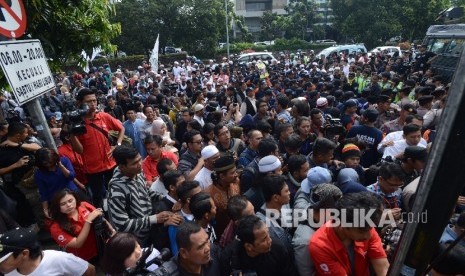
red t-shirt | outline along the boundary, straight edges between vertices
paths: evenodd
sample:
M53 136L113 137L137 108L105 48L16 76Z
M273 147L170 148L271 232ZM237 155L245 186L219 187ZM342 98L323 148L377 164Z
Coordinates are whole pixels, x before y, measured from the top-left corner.
M83 159L81 154L76 153L78 152L73 151L70 144L64 144L59 147L58 148L58 152L61 158L62 157L67 157L71 162L75 171L77 180L84 184L88 183L85 173L86 173Z
M151 182L155 180L153 179L159 176L159 174L157 170L157 165L160 159L167 158L171 160L175 163L176 167L178 166L178 156L172 152L168 152L162 151L161 156L158 160L154 160L152 157L148 156L144 159L142 166L142 169L144 173L146 180L146 181Z
M74 228L77 235L72 235L61 228L61 227L57 222L53 222L50 228L50 232L52 237L60 247L62 247L66 249L66 252L74 254L76 256L88 261L89 260L97 256L97 251L95 234L93 229L91 229L86 240L81 248L67 248L67 244L77 237L81 231L85 223L87 216L96 208L90 204L86 202L82 202L78 208L78 219L79 220L75 221L69 217L69 221Z
M331 228L331 222L328 222L317 230L310 241L309 246L310 255L313 261L317 275L354 275L359 276L370 275L369 270L369 265L370 259L377 259L386 258L386 254L382 246L381 239L373 227L370 231L371 237L369 240L361 242L354 242L354 265L355 273L352 273L351 269L350 260L345 246L336 235L332 226Z
M111 169L116 166L116 162L112 157L108 157L108 153L110 150L110 145L107 137L102 132L88 125L92 122L97 126L107 131L113 130L125 132L122 123L108 114L103 112L98 112L95 116L93 120L87 119L85 120L87 133L79 136L77 136L83 147L83 154L82 154L87 173L91 174L105 171Z

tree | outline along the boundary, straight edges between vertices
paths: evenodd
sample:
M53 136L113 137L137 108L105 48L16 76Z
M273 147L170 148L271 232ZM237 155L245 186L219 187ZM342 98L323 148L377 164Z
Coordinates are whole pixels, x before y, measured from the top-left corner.
M277 38L281 38L286 29L286 21L284 16L280 16L276 13L269 11L265 11L262 16L260 20L261 20L261 24L260 39L266 41L273 40Z
M116 5L116 15L112 20L115 22L120 22L122 26L122 33L120 37L115 39L115 43L120 46L123 51L131 54L142 53L147 54L153 47L157 34L160 34L160 46L163 47L171 44L182 48L190 53L205 56L210 55L215 51L218 41L225 35L225 11L224 2L220 0L123 0ZM232 3L228 2L228 10L232 11L233 7Z
M24 2L28 18L28 27L26 31L26 36L35 39L39 39L42 43L46 55L50 60L52 66L58 66L71 59L78 60L83 49L90 55L94 47L99 47L108 52L115 51L116 47L111 43L111 39L119 35L121 29L119 24L110 22L109 17L115 11L113 5L106 0L30 0Z
M315 23L316 7L314 1L310 0L290 0L288 5L285 8L286 12L288 13L289 21L286 32L286 38L300 38L305 40L307 33L307 29L311 27Z
M345 36L358 42L364 42L369 48L384 44L387 39L400 34L406 38L411 39L424 36L428 26L434 22L435 17L439 11L445 7L446 0L381 0L377 1L367 0L331 0L331 6L333 11L335 27Z

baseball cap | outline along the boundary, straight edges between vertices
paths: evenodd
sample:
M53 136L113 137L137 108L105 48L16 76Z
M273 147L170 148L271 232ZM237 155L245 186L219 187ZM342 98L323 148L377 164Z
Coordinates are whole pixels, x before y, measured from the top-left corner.
M331 174L329 170L322 167L317 166L310 169L307 174L307 178L302 181L301 186L301 190L306 193L308 194L315 185L332 182L332 178Z
M406 111L412 114L416 114L417 113L414 105L407 103L409 104L406 104L402 106L402 110Z
M6 260L9 256L15 252L22 249L28 249L40 246L38 242L37 234L30 228L22 228L18 227L18 228L13 229L4 233L0 237L0 263Z

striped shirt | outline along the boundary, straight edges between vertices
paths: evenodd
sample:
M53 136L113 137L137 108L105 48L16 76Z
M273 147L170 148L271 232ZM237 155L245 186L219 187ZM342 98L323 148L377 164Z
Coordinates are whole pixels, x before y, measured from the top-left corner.
M149 238L150 224L149 216L153 214L152 207L152 199L157 199L161 200L162 196L159 195L147 188L145 178L142 173L138 174L135 178L131 178L124 176L118 168L116 168L112 178L109 183L109 189L108 204L110 219L112 223L118 231L133 233L143 242Z

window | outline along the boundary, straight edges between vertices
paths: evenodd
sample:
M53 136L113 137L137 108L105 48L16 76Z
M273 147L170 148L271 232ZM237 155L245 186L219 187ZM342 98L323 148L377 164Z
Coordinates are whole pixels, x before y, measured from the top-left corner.
M437 54L441 54L441 53L445 54L460 55L464 46L465 42L465 39L438 38L434 38L429 40L428 41L427 46L427 50Z
M246 3L246 11L265 11L266 9L266 3L262 2L258 2L260 3Z

